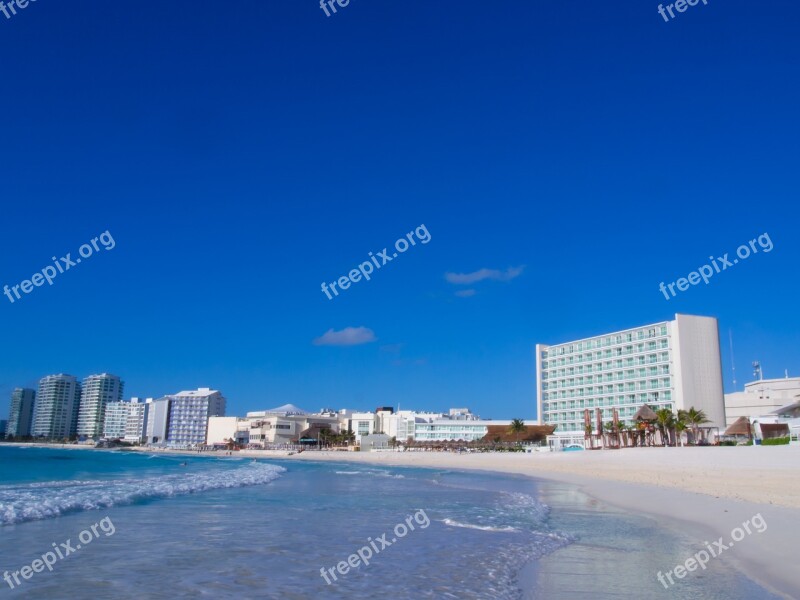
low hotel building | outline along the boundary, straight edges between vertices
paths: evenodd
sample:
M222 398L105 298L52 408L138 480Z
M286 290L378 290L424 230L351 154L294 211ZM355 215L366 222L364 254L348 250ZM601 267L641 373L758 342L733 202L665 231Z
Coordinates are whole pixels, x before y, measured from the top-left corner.
M206 445L211 446L225 444L232 440L241 445L257 448L296 443L303 433L310 429L328 429L333 433L340 433L340 419L336 413L311 414L293 405L289 404L268 410L248 412L244 418L232 417L213 417L209 419Z
M744 391L725 394L725 406L727 425L731 425L740 417L744 416L751 420L754 418L772 413L782 407L795 402L800 395L800 377L786 377L781 379L765 379L755 381L745 384Z

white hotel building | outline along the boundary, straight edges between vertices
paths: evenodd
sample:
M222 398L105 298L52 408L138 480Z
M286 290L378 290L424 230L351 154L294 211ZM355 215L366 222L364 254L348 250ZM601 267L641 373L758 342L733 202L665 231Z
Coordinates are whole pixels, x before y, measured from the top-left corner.
M35 437L41 437L53 439L70 437L76 434L81 393L81 386L75 377L67 374L56 374L46 376L40 380L35 399L32 429L31 434Z
M124 384L118 376L106 373L91 375L85 378L81 387L81 397L77 425L77 435L92 438L97 438L104 434L106 410L108 403L117 403L122 400Z
M205 444L208 430L208 422L210 417L225 416L226 401L220 392L209 388L200 388L197 390L185 391L165 397L169 400L169 414L167 424L166 441L168 446L191 448Z
M628 421L644 403L657 409L668 408L674 412L692 407L704 411L710 421L709 426L725 427L725 412L718 326L716 318L677 314L676 319L556 345L537 344L536 351L538 413L541 424L558 425L554 435L584 435L584 410L589 408L594 425L596 408L601 408L603 423L613 420L613 408L618 408L620 421Z

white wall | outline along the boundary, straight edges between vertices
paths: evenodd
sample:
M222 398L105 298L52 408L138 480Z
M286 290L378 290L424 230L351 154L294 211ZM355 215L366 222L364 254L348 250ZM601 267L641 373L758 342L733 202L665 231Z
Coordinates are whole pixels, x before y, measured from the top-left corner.
M677 314L675 321L670 323L673 345L673 362L675 378L675 408L687 410L692 407L703 411L711 422L706 426L716 426L724 430L726 424L722 373L718 326L717 320L712 317L703 317Z
M206 444L209 445L226 443L226 440L232 439L236 439L238 417L210 417L208 420L208 425L206 439Z

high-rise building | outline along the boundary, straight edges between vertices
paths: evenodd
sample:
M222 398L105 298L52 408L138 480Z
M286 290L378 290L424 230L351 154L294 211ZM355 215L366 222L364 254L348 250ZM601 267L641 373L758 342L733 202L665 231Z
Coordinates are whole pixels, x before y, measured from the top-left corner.
M149 408L146 420L147 423L145 432L146 444L162 445L166 444L170 410L170 399L166 397L151 402Z
M6 433L8 424L8 420L0 420L0 439L4 439L6 437Z
M170 403L167 438L167 443L171 446L193 446L205 444L209 418L213 416L225 416L226 401L220 392L205 388L200 388L194 391L184 391L167 397Z
M35 398L35 390L27 388L16 388L12 391L8 423L6 433L6 437L23 437L31 435L31 429L33 421L33 414Z
M148 415L153 399L149 398L143 402L138 398L132 398L129 404L129 411L125 429L125 433L124 440L130 442L141 443L145 440L146 434L146 427L148 419Z
M536 359L538 403L538 418L542 424L557 425L556 435L584 434L584 410L589 409L594 423L595 408L601 408L603 422L611 421L616 407L621 422L628 421L643 404L659 409L666 408L675 411L692 407L704 411L712 426L725 428L725 412L718 328L716 318L679 314L672 320L555 345L536 344Z
M80 384L74 376L63 374L57 374L44 377L40 381L35 403L32 433L33 437L58 438L70 437L76 434L81 392Z
M124 384L118 376L106 373L86 377L83 381L77 428L78 435L94 438L104 434L105 413L107 404L121 402Z

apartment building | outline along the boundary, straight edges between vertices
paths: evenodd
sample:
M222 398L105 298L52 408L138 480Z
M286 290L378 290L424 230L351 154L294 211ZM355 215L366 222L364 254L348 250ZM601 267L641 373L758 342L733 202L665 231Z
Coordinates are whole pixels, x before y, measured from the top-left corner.
M146 439L146 427L149 414L149 410L153 401L153 398L142 399L135 397L130 399L123 441L135 443L143 443Z
M21 437L30 436L33 422L33 415L36 391L28 388L15 388L12 392L11 397L9 414L6 432L6 437Z
M103 437L110 439L114 439L119 440L125 437L126 428L131 406L129 402L120 401L118 402L110 402L105 406L104 415Z
M81 393L81 385L75 377L67 374L55 374L44 377L40 380L35 402L32 432L33 437L54 438L64 438L76 435Z
M81 391L81 396L77 427L77 435L92 438L97 438L104 434L105 415L106 407L109 403L118 403L122 400L124 384L118 376L106 373L87 376L83 381Z

